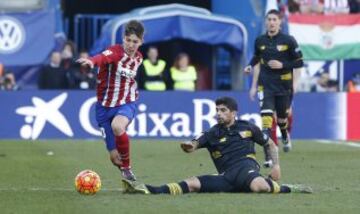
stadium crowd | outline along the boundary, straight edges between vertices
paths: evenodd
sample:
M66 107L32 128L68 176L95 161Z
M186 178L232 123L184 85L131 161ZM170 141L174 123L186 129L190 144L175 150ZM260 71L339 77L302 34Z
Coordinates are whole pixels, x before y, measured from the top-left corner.
M287 10L291 13L310 14L326 14L328 15L333 14L337 14L360 13L360 0L290 0L286 1L278 0L279 5L282 10Z
M198 89L197 82L200 74L196 66L192 65L188 53L179 53L174 60L174 62L167 62L159 57L160 54L158 48L154 46L150 46L146 52L144 62L138 70L137 80L139 85L139 89L151 91L178 90L182 90L193 91ZM89 90L95 89L96 85L96 69L92 69L82 66L75 62L76 59L82 57L89 57L89 53L85 50L76 51L76 46L73 42L69 41L64 46L63 51L55 51L51 53L49 63L42 66L39 72L37 84L39 89L66 89ZM338 86L338 81L332 78L327 70L321 70L314 76L309 73L305 67L304 73L299 80L297 91L310 92L336 92L341 91ZM0 90L4 90L11 91L20 89L16 83L15 76L11 71L7 69L0 63ZM345 91L352 92L360 92L360 70L346 83Z
M137 79L140 89L152 91L175 90L183 90L192 91L202 89L202 84L203 76L201 69L198 65L194 66L191 62L190 56L186 53L179 53L172 62L168 62L162 59L158 48L154 46L150 46L144 51L145 59L138 72ZM60 49L52 52L49 57L49 62L42 66L38 73L37 85L39 89L77 89L81 90L94 89L96 86L96 70L81 66L74 61L78 58L85 57L89 57L89 53L85 50L76 51L77 45L70 41L67 41L61 51ZM323 14L327 15L336 14L351 14L360 12L360 0L277 0L277 5L285 18L289 14ZM352 78L346 83L344 89L340 89L338 80L333 78L328 70L319 70L316 75L310 74L306 67L299 81L299 85L297 91L310 92L332 92L341 91L356 92L360 91L360 71L354 74ZM0 61L0 90L19 90L20 88L16 83L15 76L10 70L5 68Z

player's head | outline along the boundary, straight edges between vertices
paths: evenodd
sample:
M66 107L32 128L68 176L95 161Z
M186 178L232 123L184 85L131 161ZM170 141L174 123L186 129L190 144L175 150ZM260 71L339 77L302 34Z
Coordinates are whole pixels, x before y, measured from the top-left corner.
M273 9L269 11L268 11L266 15L266 28L269 33L274 34L275 32L275 34L280 30L281 22L281 15L279 11L274 9Z
M217 99L216 98L215 104L216 102L216 116L218 123L227 126L231 125L234 123L238 108L237 102L232 98L228 97L221 97Z
M133 19L126 24L123 39L123 45L126 53L129 55L133 56L141 45L142 45L143 41L144 31L144 27L142 23Z

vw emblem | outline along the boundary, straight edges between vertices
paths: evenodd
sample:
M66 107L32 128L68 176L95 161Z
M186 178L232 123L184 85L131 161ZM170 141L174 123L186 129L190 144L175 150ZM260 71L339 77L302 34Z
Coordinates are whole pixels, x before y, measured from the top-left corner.
M1 16L0 19L0 53L4 53L6 54L13 53L20 49L24 43L25 39L25 32L22 24L18 20L8 16Z

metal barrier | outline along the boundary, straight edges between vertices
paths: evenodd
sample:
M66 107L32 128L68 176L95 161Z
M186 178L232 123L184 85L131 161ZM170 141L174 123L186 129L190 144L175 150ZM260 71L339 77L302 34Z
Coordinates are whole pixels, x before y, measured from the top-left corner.
M100 36L102 27L108 20L116 16L117 15L107 15L87 14L77 14L74 18L74 32L73 30L74 36L74 42L76 43L78 50L85 49L89 50L92 46L98 37Z

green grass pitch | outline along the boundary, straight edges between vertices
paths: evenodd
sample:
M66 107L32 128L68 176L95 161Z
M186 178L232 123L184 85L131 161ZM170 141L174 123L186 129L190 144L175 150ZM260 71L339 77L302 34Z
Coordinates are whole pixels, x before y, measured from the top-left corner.
M282 169L282 183L301 183L309 185L315 190L315 194L286 194L282 195L266 194L190 194L179 196L159 195L155 196L143 195L125 195L121 193L120 175L116 168L111 165L105 148L101 141L39 141L33 142L0 140L0 213L149 213L280 213L360 213L360 148L341 145L333 145L321 144L310 141L296 141L292 152L288 154L280 153L280 158ZM158 140L134 140L131 146L133 168L139 180L156 185L170 182L179 181L188 176L215 173L215 169L206 151L200 151L190 154L183 153L179 147L179 142ZM84 196L77 193L74 189L74 178L78 172L84 169L92 169L100 175L102 180L102 189L95 196ZM258 149L257 158L262 161L262 151ZM263 174L267 174L266 170L262 169ZM52 151L54 155L47 155Z

